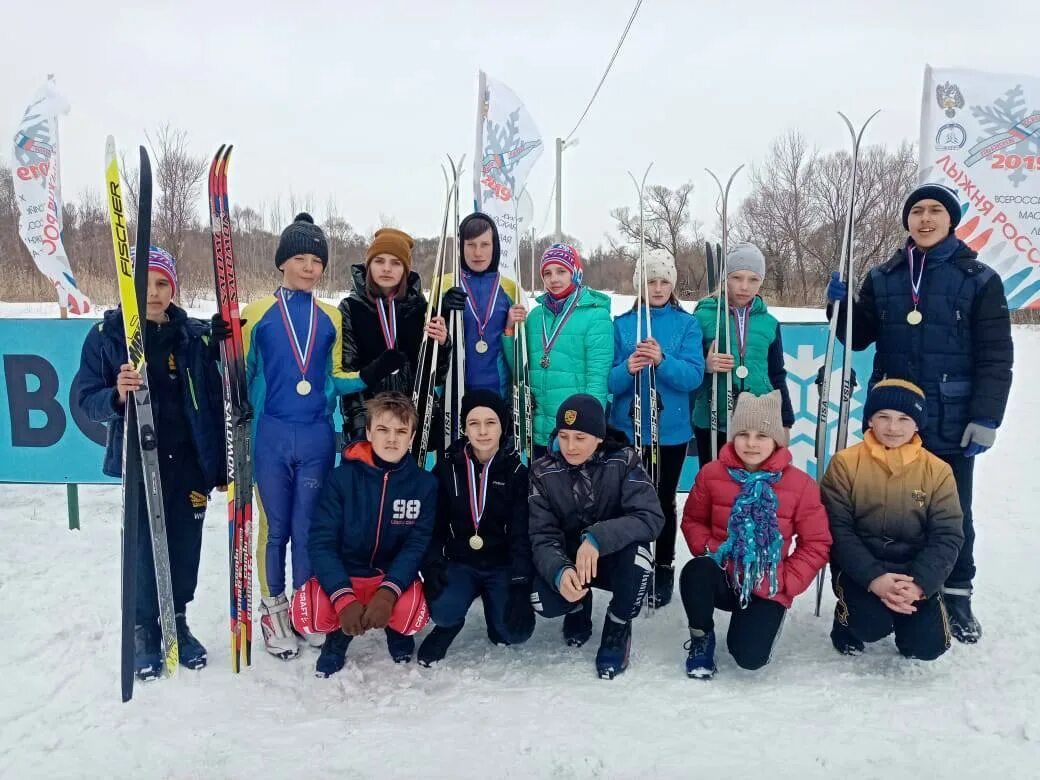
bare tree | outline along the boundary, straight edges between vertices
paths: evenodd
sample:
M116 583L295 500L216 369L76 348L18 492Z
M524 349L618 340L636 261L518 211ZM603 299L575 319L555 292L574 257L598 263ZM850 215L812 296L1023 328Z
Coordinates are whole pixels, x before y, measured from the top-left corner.
M183 253L188 231L199 228L197 207L202 195L201 186L208 168L207 157L193 155L189 152L187 131L174 129L167 123L159 127L153 136L146 133L153 160L153 180L157 196L153 210L152 235L179 259Z

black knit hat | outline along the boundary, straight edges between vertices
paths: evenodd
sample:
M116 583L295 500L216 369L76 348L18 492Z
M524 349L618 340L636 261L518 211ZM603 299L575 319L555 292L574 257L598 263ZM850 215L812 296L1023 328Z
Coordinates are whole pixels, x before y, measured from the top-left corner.
M951 221L951 229L956 228L961 220L961 205L956 191L944 185L936 183L927 183L919 186L909 195L904 205L902 213L902 222L904 229L908 229L908 219L910 211L917 202L926 199L932 199L941 203L949 214Z
M575 394L564 400L557 411L556 420L556 431L565 429L583 432L601 439L606 439L606 419L604 409L600 401L590 394Z
M923 430L927 419L924 391L914 383L900 379L884 379L876 384L869 392L862 413L864 431L868 430L870 418L876 413L885 409L891 409L905 414L913 419L917 425L918 430Z
M292 224L286 227L281 234L275 257L276 267L280 269L289 258L299 254L313 254L318 257L324 268L328 266L328 244L324 233L320 227L314 224L313 216L305 212L297 214Z
M482 407L491 409L497 416L503 429L503 439L512 423L512 419L509 409L499 394L491 390L485 389L476 389L467 392L463 397L461 407L463 424L470 413L475 408Z

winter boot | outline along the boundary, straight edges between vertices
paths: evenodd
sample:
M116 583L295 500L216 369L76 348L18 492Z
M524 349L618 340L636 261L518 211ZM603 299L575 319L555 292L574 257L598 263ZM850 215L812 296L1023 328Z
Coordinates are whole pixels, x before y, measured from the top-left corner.
M971 606L971 589L946 589L943 594L952 636L960 642L967 644L974 644L978 642L982 635L981 625L973 613Z
M415 650L414 636L405 635L386 627L385 631L388 651L391 657L395 663L409 663Z
M690 638L684 646L688 651L686 662L686 672L688 677L694 679L711 679L715 674L717 669L715 661L716 637L714 631L704 632L697 629L690 628Z
M456 626L448 627L435 626L419 647L417 658L419 665L427 668L444 659L451 644L463 627L464 622Z
M325 635L325 639L315 666L315 676L319 678L327 678L338 672L343 668L348 647L354 637L344 634L340 629Z
M289 603L284 593L271 597L263 597L261 601L261 627L267 652L282 660L290 660L299 656L299 647L298 640L290 625L289 612Z
M836 650L843 655L854 656L861 654L864 650L864 643L860 640L845 626L835 619L830 633L830 637L833 645Z
M176 618L176 629L180 664L192 670L198 670L204 668L207 664L207 652L205 648L192 634L186 622L185 613L177 613Z
M674 566L655 566L653 584L653 589L652 596L654 609L660 608L669 604L672 599L674 587Z
M628 665L631 642L631 621L617 621L608 610L604 622L601 643L596 656L596 667L598 676L602 679L613 679L625 671Z
M161 677L163 669L163 659L161 645L161 635L157 623L153 621L147 624L135 626L135 674L138 680L143 681L157 680Z
M564 618L563 635L567 645L573 647L582 647L592 636L592 596L590 592L580 604L580 608L567 614Z

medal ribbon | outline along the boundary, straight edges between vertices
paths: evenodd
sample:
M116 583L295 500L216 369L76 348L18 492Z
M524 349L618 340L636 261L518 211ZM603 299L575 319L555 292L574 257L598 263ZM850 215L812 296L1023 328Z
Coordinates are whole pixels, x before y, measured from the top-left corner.
M911 294L914 310L918 309L920 298L920 292L927 255L927 251L922 254L920 270L915 281L914 277L913 262L913 246L908 244L906 253L908 258L910 276Z
M736 325L738 346L738 351L741 363L743 364L746 351L747 326L749 315L750 305L742 308L731 307L731 311L734 317Z
M394 298L391 298L388 305L389 313L387 313L385 306L387 306L383 299L377 299L376 302L377 313L380 326L387 349L392 350L396 349L397 327Z
M479 527L486 505L486 501L489 482L488 476L494 455L482 466L480 478L478 483L473 459L467 455L466 459L467 469L467 482L471 515L473 522L475 533L479 532Z
M499 274L496 272L494 276L494 292L489 298L489 303L482 321L475 308L473 302L475 298L474 294L466 280L465 273L461 278L462 284L467 293L467 298L466 303L473 315L478 333L478 339L484 341L484 334L493 312L497 299L501 287L499 283Z
M312 294L307 340L305 346L301 349L299 340L287 308L285 288L280 288L277 297L284 327L291 337L291 342L294 357L303 377L305 378L313 353L317 321L315 315L317 304Z
M546 330L545 317L542 318L543 350L544 357L547 357L551 351L562 330L564 324L574 311L583 288L579 287L575 291L572 298L556 320L551 336Z

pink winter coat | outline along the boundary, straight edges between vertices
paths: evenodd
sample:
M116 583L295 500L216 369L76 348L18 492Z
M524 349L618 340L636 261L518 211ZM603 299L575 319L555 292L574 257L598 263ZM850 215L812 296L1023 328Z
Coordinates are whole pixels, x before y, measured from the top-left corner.
M778 499L778 523L783 543L777 574L778 592L773 596L768 596L769 582L764 580L754 589L754 594L763 598L771 598L789 609L794 598L806 590L828 560L831 538L827 513L822 505L818 484L804 472L793 465L790 449L779 447L761 467L763 471L782 471L782 477L773 487ZM684 507L681 529L691 551L695 556L714 551L727 539L730 513L741 486L729 476L727 468L744 468L730 442L719 454L719 458L701 469ZM796 540L795 550L791 552L792 542ZM726 567L731 573L731 563Z

